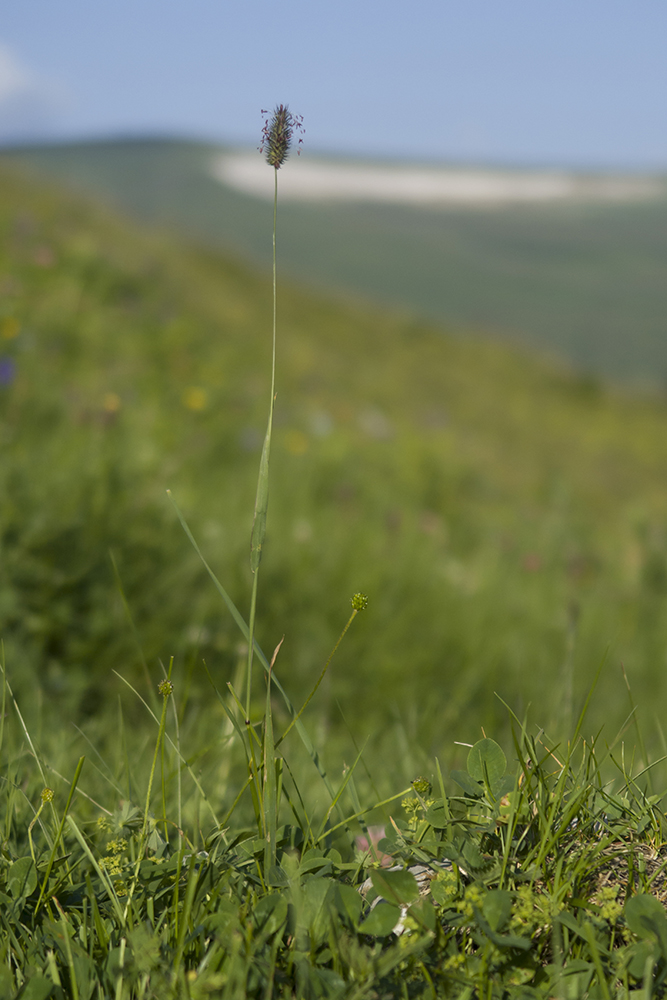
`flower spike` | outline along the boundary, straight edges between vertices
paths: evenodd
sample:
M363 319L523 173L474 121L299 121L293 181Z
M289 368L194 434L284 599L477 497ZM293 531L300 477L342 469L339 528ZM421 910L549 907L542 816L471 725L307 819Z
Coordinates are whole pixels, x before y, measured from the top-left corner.
M289 110L288 106L282 104L275 108L270 120L266 117L262 135L262 141L258 151L266 154L267 163L277 170L287 159L295 131L303 132L303 117L293 115ZM262 115L269 115L268 111L262 110ZM299 138L297 143L301 144L303 140Z

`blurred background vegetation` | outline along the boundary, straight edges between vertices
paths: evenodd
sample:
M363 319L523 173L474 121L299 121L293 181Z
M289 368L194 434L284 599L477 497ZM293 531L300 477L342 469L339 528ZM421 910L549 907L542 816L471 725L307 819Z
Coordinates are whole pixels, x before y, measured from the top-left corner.
M667 343L664 318L667 313L667 184L664 177L636 175L634 182L653 191L649 197L584 198L465 207L336 200L282 200L280 254L282 272L302 285L443 323L453 324L523 344L566 361L593 378L601 376L664 389L667 382ZM3 153L46 176L88 192L135 217L239 256L255 266L270 267L271 244L266 235L267 203L220 179L219 160L238 151L202 141L131 139L27 146ZM556 174L579 182L627 185L628 178L611 173L575 174ZM336 158L322 161L329 170L359 166L359 162ZM305 167L321 162L310 154L302 161Z
M278 393L268 535L260 585L258 639L268 654L285 634L277 672L296 704L308 693L349 614L349 597L361 589L371 601L342 644L307 718L334 761L370 735L370 756L400 770L404 754L433 754L453 763L457 740L472 743L481 732L508 739L506 702L520 715L526 710L555 737L567 735L599 668L603 669L586 730L613 738L629 711L624 665L651 752L661 754L667 693L667 406L660 392L634 394L483 334L280 284ZM270 376L271 287L268 272L157 229L150 230L24 173L5 156L0 199L0 625L8 677L37 713L93 721L123 688L114 669L148 693L147 668L153 680L172 655L192 712L214 713L202 660L220 684L234 677L244 651L239 635L181 528L165 491L171 489L208 561L245 615L249 596L249 533ZM285 210L286 244L295 248L295 214ZM270 247L271 209L260 205L265 244ZM636 329L656 338L640 314Z

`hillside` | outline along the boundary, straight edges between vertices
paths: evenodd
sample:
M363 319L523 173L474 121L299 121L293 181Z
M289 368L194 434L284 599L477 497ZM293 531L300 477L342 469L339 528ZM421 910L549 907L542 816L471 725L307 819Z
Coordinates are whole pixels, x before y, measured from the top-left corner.
M281 265L285 274L311 287L402 310L407 315L473 329L545 350L574 364L581 372L662 387L667 371L667 340L664 317L667 313L667 203L664 180L571 177L571 182L584 193L573 198L475 207L417 205L343 200L302 202L285 200L281 207ZM231 181L233 172L218 169L224 149L197 142L126 140L28 148L3 152L3 160L16 159L79 190L90 191L143 220L158 224L265 266L271 249L265 238L265 203ZM601 199L584 195L597 184L618 186L617 196ZM626 193L628 187L653 183L653 195L640 199ZM307 151L302 160L285 170L308 169L320 161Z
M280 292L277 426L266 556L262 566L258 635L267 651L285 635L280 677L297 702L313 683L347 617L351 593L367 592L370 606L348 635L310 712L329 736L332 755L345 721L358 741L369 735L396 761L405 740L450 759L456 740L474 742L481 726L498 736L508 724L496 692L521 714L532 701L531 716L557 733L567 731L601 662L605 665L589 726L605 722L609 738L628 710L621 660L647 722L647 737L659 746L658 719L665 705L667 554L667 410L661 402L624 395L493 340L335 301L283 285ZM183 245L161 231L145 230L84 200L41 186L4 167L1 176L0 527L0 622L8 674L17 690L29 691L36 675L57 711L89 715L120 689L114 668L146 689L145 673L173 655L197 705L210 701L201 661L222 681L233 677L242 651L237 632L179 526L164 489L171 488L213 568L245 613L249 591L249 530L268 390L271 293L269 276L214 252ZM264 238L270 243L270 209L264 212Z

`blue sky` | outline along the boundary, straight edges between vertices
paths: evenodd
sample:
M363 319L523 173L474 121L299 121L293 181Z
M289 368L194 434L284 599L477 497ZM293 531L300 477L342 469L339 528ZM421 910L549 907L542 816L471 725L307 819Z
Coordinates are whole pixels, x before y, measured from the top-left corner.
M667 169L667 2L661 0L394 0L110 0L3 0L0 21L0 139L171 133L256 146L261 128L260 110L283 102L305 117L307 147L317 151L421 159L620 168Z

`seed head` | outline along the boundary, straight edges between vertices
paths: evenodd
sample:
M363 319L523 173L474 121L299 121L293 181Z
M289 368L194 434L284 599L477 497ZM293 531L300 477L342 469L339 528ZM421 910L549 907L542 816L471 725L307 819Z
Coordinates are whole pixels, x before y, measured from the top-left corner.
M304 133L302 117L293 115L289 110L288 106L281 104L275 108L270 118L265 118L264 126L262 132L262 139L259 151L266 154L267 163L278 170L288 157L295 131ZM269 112L262 109L262 115L268 116ZM299 137L298 144L302 144L303 140Z
M45 787L41 793L41 799L43 803L51 802L54 797L54 792L51 788Z
M432 788L430 781L423 776L419 776L418 778L414 779L411 783L416 793L421 796L427 796L431 794Z
M358 612L363 610L367 607L368 603L368 597L361 593L356 593L351 599L351 603L353 610Z
M165 679L159 683L158 688L159 693L164 697L168 697L172 694L174 687L172 682Z

